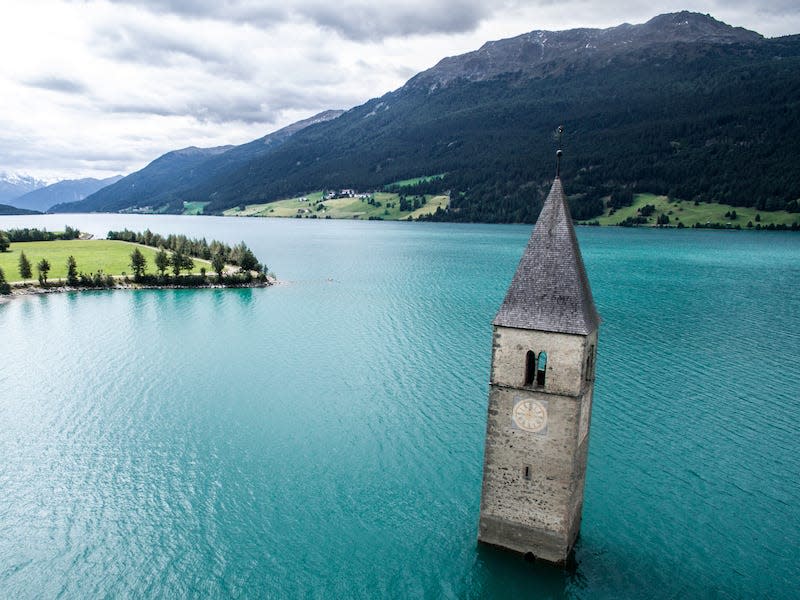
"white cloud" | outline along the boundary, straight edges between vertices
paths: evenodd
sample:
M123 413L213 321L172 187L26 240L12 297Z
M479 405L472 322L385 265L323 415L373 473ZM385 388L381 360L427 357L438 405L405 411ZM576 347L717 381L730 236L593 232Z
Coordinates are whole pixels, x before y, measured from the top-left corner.
M166 151L191 145L212 146L245 142L327 108L348 108L401 86L408 78L443 58L472 50L486 41L514 36L535 29L565 29L581 26L605 27L625 22L644 22L656 14L689 8L772 36L800 31L800 9L792 2L777 0L768 6L752 0L694 3L665 2L656 7L647 2L603 3L575 0L533 2L522 0L393 0L378 3L373 0L288 0L282 4L249 0L5 0L0 28L0 86L0 171L20 171L48 177L103 176L136 170Z

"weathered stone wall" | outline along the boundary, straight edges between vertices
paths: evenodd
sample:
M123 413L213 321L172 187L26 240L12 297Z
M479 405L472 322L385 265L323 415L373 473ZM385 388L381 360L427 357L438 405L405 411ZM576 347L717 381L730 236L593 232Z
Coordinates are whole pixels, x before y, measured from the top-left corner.
M587 451L589 435L579 435L589 427L592 389L591 377L587 378L587 352L596 345L597 335L579 336L496 327L488 412L479 540L556 562L565 561L580 528ZM513 406L518 402L530 398L541 402L547 408L547 426L540 432L529 432L515 426L512 419ZM544 386L524 386L526 352L548 352L547 377ZM525 466L529 467L529 477L525 476Z
M544 350L547 354L547 374L544 388L549 392L576 396L581 394L586 383L587 353L590 347L597 347L597 332L584 336L518 329L495 326L494 331L491 383L513 387L524 387L525 377L525 358L529 349L538 355Z

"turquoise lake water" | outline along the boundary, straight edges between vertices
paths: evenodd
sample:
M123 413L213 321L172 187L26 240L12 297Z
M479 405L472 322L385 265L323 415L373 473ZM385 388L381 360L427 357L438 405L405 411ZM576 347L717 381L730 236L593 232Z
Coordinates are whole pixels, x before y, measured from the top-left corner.
M508 226L94 215L0 218L0 227L73 225L100 235L112 228L144 229L247 242L284 283L271 289L105 292L30 297L0 304L0 598L179 597L613 598L628 597L797 598L800 553L800 234L764 232L658 231L581 228L578 233L597 305L602 317L583 524L575 573L562 573L476 544L491 342L491 324L531 230L528 226Z

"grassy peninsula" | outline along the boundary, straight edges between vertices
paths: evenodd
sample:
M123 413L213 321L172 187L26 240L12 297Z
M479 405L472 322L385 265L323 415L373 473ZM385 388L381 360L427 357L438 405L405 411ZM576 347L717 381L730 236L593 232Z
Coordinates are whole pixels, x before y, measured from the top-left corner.
M132 251L138 247L147 260L149 265L154 265L157 249L118 240L67 240L12 243L8 251L0 253L0 266L6 274L6 278L10 283L26 281L36 282L36 265L45 258L51 266L47 279L65 279L67 275L67 260L69 256L73 257L79 270L88 274L100 272L114 276L124 276L132 273L130 264ZM19 258L23 252L32 265L33 278L22 278L18 272ZM210 261L196 259L191 273L199 274L202 267L208 272L213 272Z
M274 280L243 241L232 247L216 240L192 239L182 235L163 236L150 232L110 231L106 240L91 239L68 226L64 232L50 232L32 229L0 231L0 294L18 294L100 288L171 287L247 287L270 285Z

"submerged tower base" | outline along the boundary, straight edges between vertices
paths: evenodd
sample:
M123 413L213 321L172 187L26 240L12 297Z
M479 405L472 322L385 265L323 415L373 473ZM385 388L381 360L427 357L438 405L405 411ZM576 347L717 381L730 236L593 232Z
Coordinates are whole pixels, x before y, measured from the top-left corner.
M493 344L478 541L557 565L568 566L580 530L593 391L595 357L599 319L593 300L561 181L556 177L500 310L493 322Z

